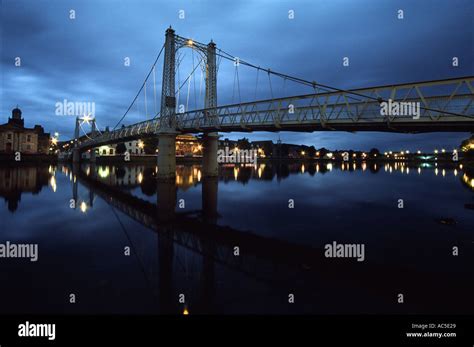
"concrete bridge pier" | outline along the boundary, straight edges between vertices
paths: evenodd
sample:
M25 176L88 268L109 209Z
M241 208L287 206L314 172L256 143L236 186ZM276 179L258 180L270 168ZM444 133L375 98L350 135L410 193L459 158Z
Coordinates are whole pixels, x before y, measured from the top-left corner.
M92 148L90 154L90 162L92 163L96 163L96 153L95 148Z
M218 201L218 176L208 176L203 178L202 183L202 205L203 215L205 222L211 224L215 224L217 221L218 211L217 213Z
M73 163L80 163L81 159L81 155L80 150L79 148L74 148L73 151Z
M176 172L176 132L168 132L164 133L158 133L158 154L157 158L158 172L157 176L158 180L173 181L175 180Z
M177 189L174 181L160 179L162 180L157 180L157 217L160 222L169 222L175 218L175 214L177 193Z
M203 173L205 177L211 177L218 176L218 164L217 160L218 140L219 136L218 133L205 133L203 137L204 142L203 153Z

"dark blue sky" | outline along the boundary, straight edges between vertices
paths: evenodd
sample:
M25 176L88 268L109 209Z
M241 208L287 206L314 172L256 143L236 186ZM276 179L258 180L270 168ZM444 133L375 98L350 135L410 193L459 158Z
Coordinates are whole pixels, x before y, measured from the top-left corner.
M50 132L59 131L63 140L72 136L75 117L55 115L55 104L64 100L95 102L97 120L100 127L113 126L125 111L135 95L164 41L164 31L171 24L179 35L207 43L212 38L221 49L266 68L341 88L352 88L473 75L474 2L470 0L417 0L379 1L375 0L247 1L213 1L195 0L181 1L83 0L79 1L57 0L1 0L1 65L0 123L4 123L17 103L22 110L27 125L42 124ZM381 133L316 132L312 133L279 133L284 142L309 144L318 147L367 149L378 146L381 150L451 148L458 145L468 134L443 133L412 135ZM218 88L219 105L232 101L234 70L231 62L222 61L219 71ZM243 68L239 71L242 99L254 93L256 73ZM312 91L288 84L284 87L274 80L275 94L282 93L289 95ZM232 134L231 139L245 136L255 139L277 139L279 135L274 133ZM193 55L187 51L181 74L188 74ZM268 97L268 80L262 80L258 96ZM135 112L125 119L126 124L141 120ZM156 80L160 87L162 65L158 65ZM350 67L343 67L341 59L346 56L350 58ZM452 67L452 56L459 57L459 67ZM397 9L404 10L404 20L397 19ZM124 57L130 57L132 66L124 67ZM295 19L288 19L288 10L295 10ZM70 9L75 10L76 20L69 19ZM21 67L15 67L15 57L21 57ZM185 10L185 19L179 19L179 10ZM148 110L153 109L153 103L148 102ZM198 74L196 84L200 82Z

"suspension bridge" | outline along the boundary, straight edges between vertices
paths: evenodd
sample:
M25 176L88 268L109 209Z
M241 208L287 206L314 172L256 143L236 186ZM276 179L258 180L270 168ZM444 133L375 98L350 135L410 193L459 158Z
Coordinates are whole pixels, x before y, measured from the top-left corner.
M96 126L95 119L88 116L76 119L73 159L76 163L80 161L81 152L91 150L91 161L95 160L95 147L150 137L158 137L158 179L169 179L175 176L175 147L176 135L182 133L203 133L203 175L216 176L218 172L217 156L218 132L291 131L358 131L415 132L474 131L474 97L473 76L441 80L400 84L345 90L260 67L217 48L215 42L205 44L180 36L170 27L166 31L164 44L133 101L112 130L100 131ZM222 61L231 61L234 67L234 82L231 102L223 105L217 105L217 74ZM183 64L184 56L181 52L181 48L190 48L193 52L191 73L181 82L179 67ZM255 91L250 93L248 85L241 89L242 68L255 72ZM161 101L158 111L156 80L156 67L162 55L164 56L161 92ZM200 97L204 83L202 106L197 102L196 75L200 66L201 78L198 83ZM78 137L84 123L92 123L92 131L83 138ZM287 96L284 89L303 90L297 95ZM140 98L144 98L144 116L140 114ZM126 126L124 121L130 114L135 122ZM194 91L194 109L190 110L189 104L192 100L191 85ZM253 93L253 101L241 99ZM263 87L267 90L267 97L261 97ZM387 112L380 112L389 105Z

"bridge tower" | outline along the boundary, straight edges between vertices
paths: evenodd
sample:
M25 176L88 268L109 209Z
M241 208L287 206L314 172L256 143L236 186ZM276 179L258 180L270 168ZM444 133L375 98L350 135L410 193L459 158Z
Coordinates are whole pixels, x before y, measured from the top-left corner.
M176 38L174 30L170 27L166 32L165 38L163 75L160 116L160 128L158 134L158 156L157 160L158 168L158 179L166 180L175 178L176 158L175 160L176 150L175 146L176 138L176 126L175 115L176 107L175 88Z
M211 41L207 47L206 77L205 108L210 110L205 117L205 124L213 124L217 125L218 120L216 112L217 102L217 77L216 54L216 45ZM204 176L218 176L218 170L217 154L218 146L218 133L214 132L210 133L205 133L203 137L204 141L203 154L203 170Z
M73 163L80 163L81 159L81 152L79 146L79 139L81 122L86 122L91 124L91 138L95 137L97 129L95 118L96 117L92 118L88 116L84 116L83 118L79 117L76 117L75 130L74 135L73 158ZM93 147L91 150L90 161L95 163L96 159L96 155L95 150Z
M176 153L176 99L175 95L176 53L177 49L184 47L189 47L198 51L206 57L206 87L204 105L208 111L204 115L206 125L213 125L217 124L217 115L215 109L217 106L217 77L216 54L216 46L212 39L208 46L176 35L174 30L171 27L166 30L165 38L163 76L160 115L160 128L157 134L158 138L158 179L174 179L175 175L176 163L175 155ZM218 140L218 134L213 132L204 134L203 169L204 176L217 176L218 172L217 154Z
M74 135L74 139L73 158L73 163L79 163L81 158L80 150L78 146L79 146L78 140L79 138L79 129L80 125L79 120L80 122L79 117L76 117L75 130Z

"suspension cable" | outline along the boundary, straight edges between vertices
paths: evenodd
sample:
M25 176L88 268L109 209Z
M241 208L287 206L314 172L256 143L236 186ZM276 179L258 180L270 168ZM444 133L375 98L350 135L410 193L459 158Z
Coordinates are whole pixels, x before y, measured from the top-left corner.
M368 99L379 102L387 101L382 98L378 97L373 97L369 95L365 95L355 91L347 90L342 89L319 83L292 76L282 73L265 69L245 61L239 59L240 63L258 70L268 71L272 74L282 78L286 77L288 80L308 86L314 87L317 86L324 91L329 92L336 92L348 94ZM225 59L232 61L234 61L235 57L219 48L217 50L223 54L216 53L216 55L220 56ZM440 112L440 110L435 109L424 106L420 106L420 108L429 111ZM465 117L465 115L459 114L454 112L444 111L442 113L453 115ZM363 103L363 100L359 99L349 96L346 97Z
M137 99L144 86L145 82L144 84L143 82L138 92L130 105L127 109L123 116L120 119L114 127L113 129L114 131L123 120L126 116L130 110L134 103ZM152 66L153 67L155 66L164 49L165 46L164 43L158 54ZM145 79L145 81L147 80L150 75L152 71L152 69L151 68Z
M154 98L154 112L156 115L156 81L155 70L155 66L153 66L153 84L154 90L153 88Z

